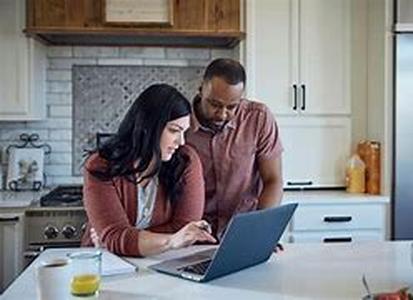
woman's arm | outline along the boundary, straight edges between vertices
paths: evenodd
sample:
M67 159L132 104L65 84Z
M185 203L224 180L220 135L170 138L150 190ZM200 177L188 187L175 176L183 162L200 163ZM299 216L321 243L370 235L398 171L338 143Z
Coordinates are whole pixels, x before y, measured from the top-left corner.
M190 222L175 234L170 234L154 233L149 231L141 230L139 236L140 254L143 256L147 256L157 254L172 249L176 249L191 245L197 241L201 241L213 243L217 242L210 234L209 226L207 222L203 221ZM96 247L100 247L101 243L100 239L96 231L92 227L91 232L91 238Z
M120 197L115 185L112 181L102 181L95 177L87 171L85 171L84 180L84 202L90 224L95 231L99 241L95 242L106 248L110 251L120 255L135 256L146 256L160 253L170 249L175 249L187 246L199 241L211 242L214 243L215 239L206 231L202 229L206 226L205 221L198 221L190 222L191 220L185 222L186 225L180 230L174 234L158 233L145 230L139 230L129 222L126 211L122 205ZM202 205L196 209L197 213L195 216L196 220L201 219L203 207L203 201ZM175 212L174 215L180 216L180 212ZM183 219L187 215L183 212Z
M154 255L172 249L177 249L191 245L198 241L203 242L216 243L216 241L205 228L209 227L206 221L200 220L202 221L194 221L187 224L180 230L173 234L156 233L148 231L141 231L139 237L140 253L144 256Z
M200 160L195 150L189 146L185 145L179 150L189 157L188 164L182 176L183 182L182 190L173 207L172 217L167 223L152 227L149 230L153 232L164 232L172 233L177 231L190 222L201 220L202 218L205 202L205 192L202 165Z
M139 248L139 231L131 225L128 219L127 214L121 202L120 193L115 185L113 181L102 181L91 174L88 170L100 168L104 165L104 161L95 154L89 158L86 166L84 176L84 186L83 190L84 204L87 213L89 224L93 227L100 238L101 244L110 251L122 255L126 255L135 256L140 255Z

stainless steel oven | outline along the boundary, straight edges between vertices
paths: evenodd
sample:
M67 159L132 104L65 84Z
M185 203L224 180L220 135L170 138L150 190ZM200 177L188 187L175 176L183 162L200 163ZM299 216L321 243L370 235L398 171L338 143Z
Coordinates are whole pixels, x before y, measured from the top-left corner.
M25 248L23 253L25 265L29 264L44 250L48 248L78 247L86 225L87 219L82 203L82 197L81 186L59 186L41 198L40 203L26 211L25 215L26 237Z

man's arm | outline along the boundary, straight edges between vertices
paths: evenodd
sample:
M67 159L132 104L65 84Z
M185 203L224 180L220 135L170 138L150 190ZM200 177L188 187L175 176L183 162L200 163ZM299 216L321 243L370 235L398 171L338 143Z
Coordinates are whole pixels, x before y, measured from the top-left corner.
M258 199L258 209L262 209L279 205L281 201L283 193L282 163L281 154L277 158L273 159L264 159L262 158L258 160L258 164L259 172L263 182L263 189L261 194Z

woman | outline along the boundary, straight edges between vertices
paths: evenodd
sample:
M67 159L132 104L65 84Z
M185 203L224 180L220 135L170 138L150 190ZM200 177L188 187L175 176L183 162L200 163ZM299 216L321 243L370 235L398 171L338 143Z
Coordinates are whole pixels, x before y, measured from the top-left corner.
M191 108L190 104L184 96L174 88L165 84L156 84L146 89L134 102L121 123L117 133L89 157L85 165L84 184L84 203L89 222L82 244L91 245L90 231L91 227L98 237L100 244L109 250L120 255L135 256L145 256L190 245L198 241L207 242L216 242L206 229L209 224L201 219L204 207L204 187L201 164L196 152L188 146L184 146L184 132L189 128Z

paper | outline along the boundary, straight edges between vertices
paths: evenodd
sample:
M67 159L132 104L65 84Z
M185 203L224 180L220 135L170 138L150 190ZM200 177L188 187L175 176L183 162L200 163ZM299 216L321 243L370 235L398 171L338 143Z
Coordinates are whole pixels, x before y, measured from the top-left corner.
M138 267L132 264L118 256L108 251L104 250L102 252L102 276L106 276L120 274L130 273L137 272L138 268Z

